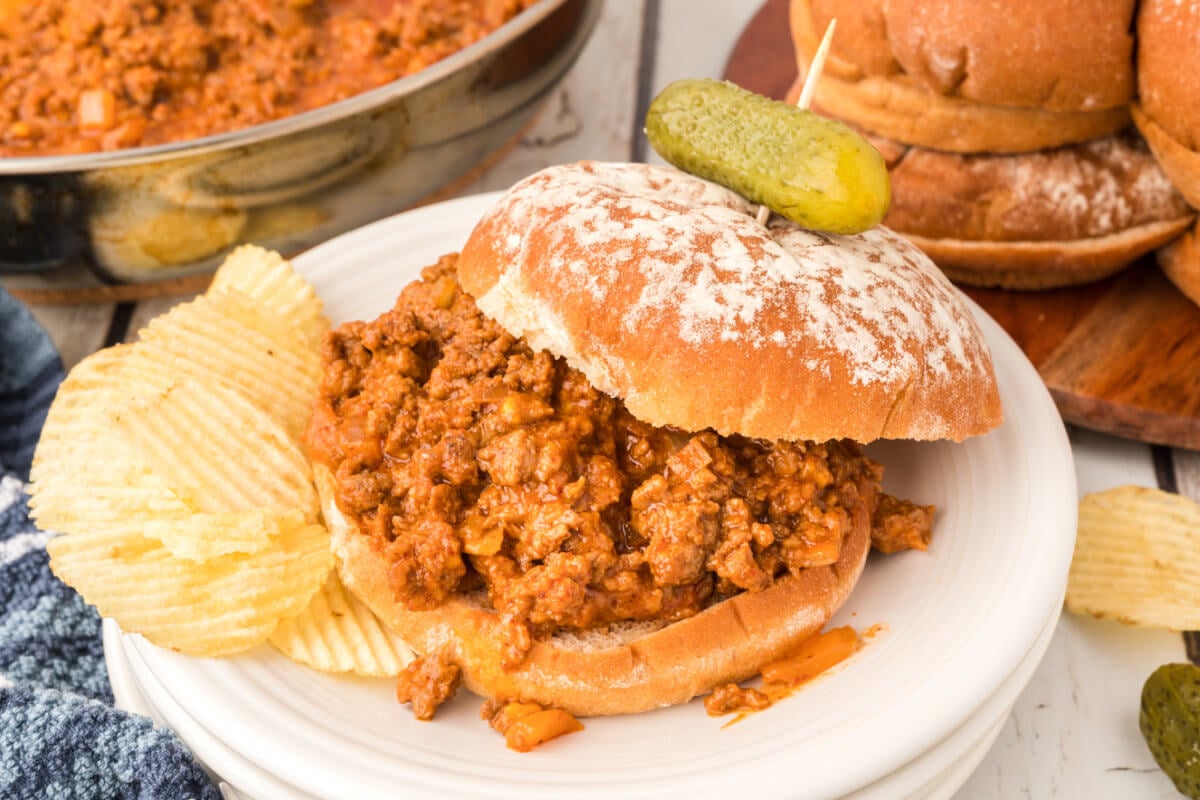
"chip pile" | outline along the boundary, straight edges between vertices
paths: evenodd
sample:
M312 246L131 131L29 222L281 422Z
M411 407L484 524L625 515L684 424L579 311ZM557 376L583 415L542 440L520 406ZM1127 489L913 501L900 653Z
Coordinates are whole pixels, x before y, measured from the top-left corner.
M234 251L216 274L209 291L151 321L134 344L104 349L79 363L62 384L44 425L31 472L31 513L41 528L62 533L48 544L53 572L127 632L139 633L154 644L197 656L223 656L243 651L268 640L286 654L319 669L377 675L397 675L412 654L340 586L312 475L299 442L321 377L319 342L328 325L314 289L278 254L248 245Z

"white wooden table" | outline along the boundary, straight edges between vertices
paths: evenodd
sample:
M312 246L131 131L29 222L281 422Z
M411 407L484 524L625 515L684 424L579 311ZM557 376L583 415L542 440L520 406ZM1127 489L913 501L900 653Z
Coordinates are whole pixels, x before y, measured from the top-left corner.
M1047 655L988 756L956 796L960 800L1027 798L1145 799L1179 797L1169 780L1157 769L1136 728L1141 683L1159 664L1186 659L1184 639L1175 633L1134 629L1064 615ZM645 106L658 90L677 77L719 77L738 34L758 9L761 0L610 0L588 48L518 147L463 193L501 189L542 166L586 158L609 160L656 160L640 132ZM1155 448L1079 430L1071 431L1081 493L1127 483L1173 487L1200 500L1200 453ZM117 306L37 306L33 310L55 339L68 367L97 348L122 340L180 298Z

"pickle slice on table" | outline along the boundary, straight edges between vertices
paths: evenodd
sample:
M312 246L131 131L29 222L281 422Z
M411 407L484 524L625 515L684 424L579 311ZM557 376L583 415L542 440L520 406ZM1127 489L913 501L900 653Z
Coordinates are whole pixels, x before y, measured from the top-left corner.
M1156 761L1182 794L1194 800L1200 800L1200 667L1185 662L1160 666L1147 680L1142 691L1139 726L1149 748Z
M881 222L890 202L890 181L884 159L870 143L841 122L742 89L730 83L708 79L686 79L669 84L652 102L646 116L646 134L655 151L674 166L725 186L784 217L812 230L843 234L862 232Z

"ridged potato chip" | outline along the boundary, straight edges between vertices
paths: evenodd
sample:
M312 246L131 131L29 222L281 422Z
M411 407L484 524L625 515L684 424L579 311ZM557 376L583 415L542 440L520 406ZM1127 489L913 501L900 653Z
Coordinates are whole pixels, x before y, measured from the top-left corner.
M299 447L272 416L236 392L215 383L186 378L163 391L126 408L113 417L111 425L137 455L183 502L196 511L214 513L260 509L300 510L309 521L317 520L319 502L312 481L311 469Z
M242 245L231 252L214 275L209 292L239 292L288 321L302 332L307 343L314 348L319 346L321 337L330 324L323 314L323 305L310 284L302 278L280 254L254 245Z
M74 533L100 526L127 525L130 520L163 519L189 514L192 510L164 484L115 432L108 418L115 410L165 391L173 379L169 372L156 364L138 359L136 347L126 345L105 349L81 361L61 384L43 427L31 468L30 501L31 514L41 528Z
M298 359L310 370L314 360L319 364L319 338L310 342L302 329L291 319L264 307L258 300L237 290L209 291L205 296L221 313L237 323L257 331L268 337L281 349Z
M263 509L227 512L200 512L177 518L153 519L145 521L139 526L138 533L162 543L174 556L191 561L207 561L221 556L235 553L252 554L269 547L273 537L278 538L287 519L274 510Z
M398 675L415 656L402 640L383 626L374 613L347 591L334 571L303 613L282 621L269 638L270 643L291 659L322 671L335 672L352 672L360 675L388 677Z
M1200 509L1200 505L1184 497L1159 490L1133 486L1124 486L1085 496L1079 507L1078 534L1068 582L1066 607L1071 612L1118 620L1126 624L1182 630L1200 630Z
M75 450L90 447L90 437L67 435L78 426L92 426L100 407L116 407L131 399L152 394L172 385L173 377L168 370L158 365L135 361L131 358L137 349L132 345L118 345L91 354L76 365L61 384L48 413L32 467L31 480L49 481L55 478L73 479L57 466L58 458Z
M316 393L321 374L319 354L307 345L300 336L288 337L275 315L223 294L199 297L155 319L139 333L139 347L145 347L149 355L181 373L202 381L224 383L276 417L292 437L298 439L307 423L311 402Z
M251 554L229 554L198 562L174 557L161 542L126 532L91 531L57 537L48 543L52 570L76 590L103 615L115 619L125 631L139 633L155 644L195 656L222 656L242 651L265 640L282 619L302 612L334 566L326 529L308 522L298 513L280 515L277 535L271 537L270 546Z

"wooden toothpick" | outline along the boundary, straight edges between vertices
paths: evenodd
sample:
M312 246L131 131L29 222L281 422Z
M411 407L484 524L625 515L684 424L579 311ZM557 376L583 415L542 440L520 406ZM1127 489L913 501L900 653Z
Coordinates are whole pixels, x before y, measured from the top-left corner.
M830 48L836 25L836 19L832 19L827 28L811 63L796 104L798 108L805 109L809 107ZM759 224L766 225L771 212L767 206L763 205L758 210L756 218Z
M796 104L800 109L807 109L811 103L812 96L815 92L817 81L824 68L824 64L828 55L836 25L836 19L832 19L813 58L799 97Z

